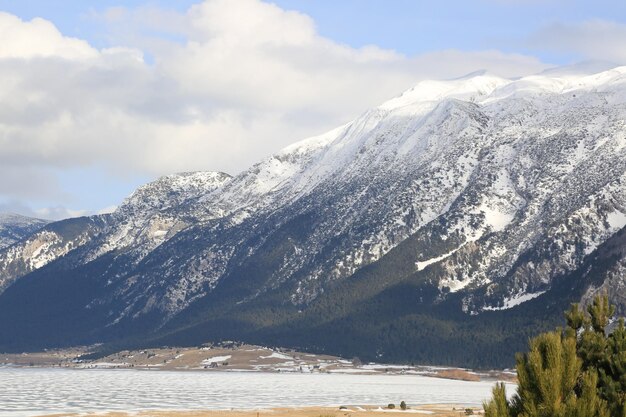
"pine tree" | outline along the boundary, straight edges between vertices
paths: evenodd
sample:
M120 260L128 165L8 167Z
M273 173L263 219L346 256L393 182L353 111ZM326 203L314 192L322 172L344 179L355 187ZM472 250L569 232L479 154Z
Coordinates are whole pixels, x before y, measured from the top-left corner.
M506 394L506 388L504 383L497 383L494 387L492 393L492 400L483 403L483 407L485 411L485 417L512 417L513 414L511 409L512 407L507 399Z
M529 353L517 355L518 390L511 401L507 400L504 384L499 384L494 387L492 400L484 404L485 417L626 417L626 330L623 320L611 335L607 336L605 330L615 310L608 302L608 297L598 297L588 306L586 315L575 303L566 314L567 329L542 334L531 340Z
M591 417L608 416L606 405L598 396L596 390L597 375L592 371L582 373L582 360L577 356L576 347L576 338L565 336L559 331L549 333L545 333L531 340L529 353L517 356L517 366L519 386L514 402L518 404L519 416L530 417L586 416Z
M573 304L571 308L566 315L570 332L575 332L578 336L577 345L577 351L583 362L583 369L598 371L597 389L601 397L606 400L609 406L611 416L626 417L626 331L622 318L612 333L607 336L605 330L615 310L614 306L610 305L606 296L595 298L587 308L587 316L582 312L577 304ZM582 321L575 318L582 317Z

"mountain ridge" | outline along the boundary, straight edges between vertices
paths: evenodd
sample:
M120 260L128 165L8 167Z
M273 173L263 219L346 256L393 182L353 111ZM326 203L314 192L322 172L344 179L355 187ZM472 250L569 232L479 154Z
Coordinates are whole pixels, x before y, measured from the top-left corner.
M17 242L23 238L35 232L49 222L45 220L24 216L13 213L4 213L0 212L0 250Z
M44 228L50 222L45 220L24 216L13 213L0 213L0 251L12 246L23 240ZM5 270L0 273L0 292L9 285L10 281ZM6 269L6 265L2 266ZM13 274L12 270L9 274Z
M65 316L85 315L93 318L60 331L86 341L185 341L229 337L264 343L280 340L283 345L303 343L305 348L324 340L319 349L347 355L356 349L364 357L431 360L460 365L473 359L456 347L445 355L434 348L445 339L456 346L472 337L462 326L474 327L476 335L491 335L509 319L520 327L476 346L494 352L494 364L506 356L500 352L561 319L558 310L583 297L586 291L620 279L617 266L600 282L579 271L626 226L626 129L626 66L591 75L545 74L510 80L482 73L451 81L426 81L341 127L290 146L233 177L220 173L200 173L166 177L142 187L112 214L79 221L80 238L71 238L36 268L8 250L0 251L0 277L6 284L0 298L0 313L16 315L22 311L15 303L53 277L60 291L71 287L62 277L90 288ZM402 342L385 340L370 332L375 341L370 349L320 336L322 332L357 332L345 323L399 337L393 320L402 324L409 340L430 342L434 347L411 353ZM0 322L0 334L28 344L32 336ZM426 324L443 330L444 336L413 327ZM574 291L561 281L570 276L581 289ZM540 310L549 299L551 316ZM407 306L391 306L401 299ZM483 324L473 318L490 317Z

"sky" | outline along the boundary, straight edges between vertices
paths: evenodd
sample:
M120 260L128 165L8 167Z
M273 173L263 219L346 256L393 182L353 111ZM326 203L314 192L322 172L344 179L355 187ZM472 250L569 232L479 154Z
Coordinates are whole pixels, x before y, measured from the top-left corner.
M395 96L424 79L449 79L483 69L506 78L539 73L547 68L591 60L626 66L626 1L529 0L460 0L456 1L382 0L279 0L272 2L257 0L101 0L0 0L0 210L49 219L56 219L111 211L139 185L170 173L199 170L238 173L289 144L346 123L364 111Z

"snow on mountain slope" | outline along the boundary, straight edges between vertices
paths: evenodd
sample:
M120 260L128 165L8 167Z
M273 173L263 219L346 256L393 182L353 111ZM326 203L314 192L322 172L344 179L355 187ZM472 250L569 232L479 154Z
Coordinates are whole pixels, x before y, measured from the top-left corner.
M0 251L0 293L16 280L25 275L44 266L75 249L84 245L104 227L106 215L102 217L69 219L49 224L41 228L14 244Z
M0 213L0 249L7 247L18 241L42 227L48 222L44 220L32 218L10 213Z
M457 291L470 285L479 286L506 278L516 291L549 285L550 277L581 264L582 257L611 234L602 222L593 222L576 236L585 246L581 254L570 248L558 254L551 253L544 272L518 273L523 267L511 268L520 255L541 242L546 245L545 226L554 221L568 232L573 209L590 209L583 198L612 184L620 184L624 162L624 67L616 69L589 76L537 76L511 81L483 74L449 82L426 82L370 112L343 128L310 158L314 162L297 172L297 176L317 185L312 192L318 196L346 189L345 201L334 201L328 215L328 231L319 226L307 244L312 257L325 250L319 243L342 232L341 226L358 230L356 217L367 211L368 216L360 221L368 226L361 236L352 233L349 247L341 247L327 265L318 265L297 287L293 300L305 301L315 297L320 275L335 279L348 276L361 266L377 259L401 241L434 220L451 222L441 235L462 234L459 246L479 240L471 249L481 260L480 265L470 267L459 260L471 247L463 249L441 259L446 271L439 278L441 286ZM623 201L623 188L614 185L602 198ZM289 188L289 182L282 182L281 201L289 200L289 194L299 195L296 187ZM374 198L384 198L387 194L388 204L373 211ZM380 190L373 196L367 192L382 178ZM248 172L241 177L247 181L255 172ZM612 172L604 172L609 160ZM277 164L272 158L264 164ZM394 187L394 181L405 183ZM282 280L288 271L280 272ZM275 166L265 171L278 171ZM593 237L599 242L586 242Z
M117 251L134 250L138 255L135 262L139 261L147 253L180 231L199 220L192 211L186 209L187 205L226 184L232 178L227 174L216 172L191 172L170 175L162 177L137 189L132 195L128 197L112 215L111 226L92 253L88 254L88 259L92 260L103 254L113 250Z
M74 260L73 265L85 264L111 251L133 253L133 262L138 263L145 254L189 225L198 220L185 210L184 205L221 186L231 178L227 174L212 172L192 172L169 175L141 187L125 200L113 214L84 218L64 220L39 229L19 243L0 252L0 292L16 279L44 266L78 248L84 249Z
M140 188L86 238L79 238L66 250L28 250L20 245L19 254L0 253L0 270L8 283L17 278L8 265L19 257L29 272L63 254L70 265L82 265L112 254L112 262L99 278L106 282L108 292L88 304L106 309L110 326L154 314L166 323L199 300L230 296L231 305L244 306L269 293L283 294L284 301L304 310L334 284L381 259L410 238L413 246L398 276L380 276L380 282L409 279L438 289L437 303L456 293L462 294L464 312L471 314L514 308L549 291L555 279L579 268L586 258L626 225L626 66L590 75L570 71L550 72L511 81L482 72L451 81L426 81L345 125L327 133L290 146L232 178L225 174L202 173L171 175ZM37 238L39 247L56 238L41 233Z
M164 176L155 181L140 187L120 205L116 212L121 216L132 214L150 214L177 209L192 199L201 197L222 186L232 178L228 174L217 172L188 172Z

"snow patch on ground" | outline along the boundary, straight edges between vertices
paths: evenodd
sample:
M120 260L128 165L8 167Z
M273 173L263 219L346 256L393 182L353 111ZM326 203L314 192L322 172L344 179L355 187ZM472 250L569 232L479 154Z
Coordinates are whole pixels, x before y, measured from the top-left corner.
M509 309L531 300L540 296L547 291L540 291L535 293L519 294L509 298L505 298L504 301L503 306L497 307L487 306L483 307L483 311L497 311Z
M439 288L441 291L444 287L448 287L450 293L456 292L464 288L474 281L473 277L470 276L465 279L459 280L452 278L446 279L442 279L439 283Z
M483 212L485 217L485 222L490 226L493 231L498 232L504 230L509 223L513 220L514 214L505 212L489 206L484 204L480 206L479 210Z
M615 231L622 229L626 224L626 214L619 211L615 211L607 214L607 221L611 229Z
M293 357L288 355L276 352L274 352L267 356L260 356L260 358L265 359L274 358L288 360L293 360Z
M430 265L438 262L449 257L450 256L460 249L460 247L453 250L438 257L432 258L425 261L416 262L415 264L418 272Z
M229 355L225 355L223 356L217 356L209 358L206 359L202 361L202 365L209 365L212 363L218 363L223 362L228 360L233 356Z

